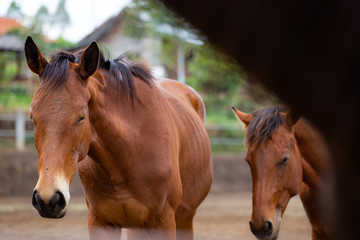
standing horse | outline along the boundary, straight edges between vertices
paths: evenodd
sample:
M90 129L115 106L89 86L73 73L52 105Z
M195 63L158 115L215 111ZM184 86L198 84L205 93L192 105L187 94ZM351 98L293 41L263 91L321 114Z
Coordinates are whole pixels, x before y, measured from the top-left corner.
M193 239L193 219L197 208L208 194L212 180L212 168L210 144L204 125L205 111L203 101L195 91L186 85L170 80L153 80L149 69L140 63L126 64L121 57L110 61L105 61L96 43L92 43L84 50L73 54L62 51L53 56L49 62L45 59L32 39L28 37L25 44L25 51L27 63L30 69L39 76L39 84L35 92L31 106L30 115L34 124L35 145L39 156L38 166L39 178L33 193L32 203L42 217L51 218L60 218L64 216L70 199L69 185L77 168L81 179L88 209L88 222L90 239L120 239L122 228L128 228L128 239Z
M319 202L324 185L324 178L329 170L329 161L330 155L322 137L309 122L290 111L282 114L277 107L272 106L256 111L252 114L247 114L233 108L235 114L246 126L246 160L250 166L253 182L253 201L253 210L250 222L251 231L258 239L267 240L277 239L280 227L281 220L290 198L299 193L304 207L312 227L312 239L330 239L328 224L324 219Z

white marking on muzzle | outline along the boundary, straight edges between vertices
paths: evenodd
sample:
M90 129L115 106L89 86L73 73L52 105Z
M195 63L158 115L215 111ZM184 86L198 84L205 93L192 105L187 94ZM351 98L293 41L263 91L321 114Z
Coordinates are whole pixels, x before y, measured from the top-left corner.
M46 204L48 204L51 199L56 192L56 191L60 191L63 195L65 199L66 203L66 207L64 209L65 211L70 201L69 182L65 177L61 176L48 177L50 176L44 177L40 176L36 186L35 189L39 193L41 198L44 202Z

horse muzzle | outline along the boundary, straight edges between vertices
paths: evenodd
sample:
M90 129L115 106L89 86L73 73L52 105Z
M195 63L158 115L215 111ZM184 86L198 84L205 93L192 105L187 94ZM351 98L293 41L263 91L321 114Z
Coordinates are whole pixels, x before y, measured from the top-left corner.
M33 205L35 209L37 209L40 215L41 216L45 218L61 218L65 215L66 211L66 200L64 196L64 194L59 191L56 191L50 199L49 201L45 202L41 197L38 191L35 189L33 193L32 200L32 205Z
M264 222L261 227L256 228L251 220L249 223L251 231L256 237L257 239L262 240L276 240L278 237L278 235L280 227L280 222L278 225L277 223L277 228L275 230L273 223L270 221L264 221Z

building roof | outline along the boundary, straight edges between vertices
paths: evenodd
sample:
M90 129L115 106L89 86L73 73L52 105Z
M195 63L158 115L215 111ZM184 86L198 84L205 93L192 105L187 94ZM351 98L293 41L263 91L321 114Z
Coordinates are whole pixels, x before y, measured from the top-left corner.
M17 27L21 27L21 24L16 20L11 18L5 17L0 17L0 36L5 34L7 33L12 29Z
M24 47L24 43L22 39L19 36L11 34L8 34L0 36L0 51L12 51L21 53L22 52Z
M74 48L75 49L79 49L85 47L91 43L92 41L96 41L99 42L103 41L120 25L124 18L127 8L123 8L123 10L119 12L119 14L115 16L111 17L101 25L78 42Z

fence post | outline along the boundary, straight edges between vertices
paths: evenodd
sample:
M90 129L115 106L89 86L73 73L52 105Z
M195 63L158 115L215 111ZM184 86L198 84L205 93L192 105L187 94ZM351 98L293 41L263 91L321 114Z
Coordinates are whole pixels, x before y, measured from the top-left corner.
M22 111L18 111L16 115L15 132L16 130L16 146L17 150L22 151L25 149L25 119L24 114Z

